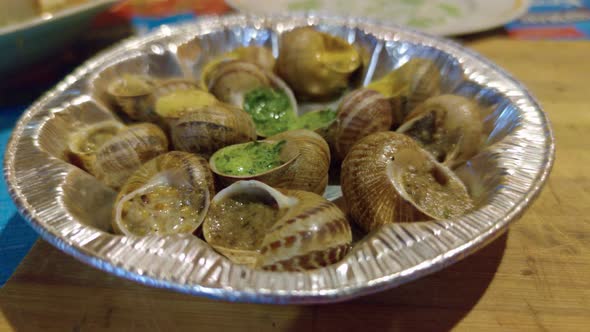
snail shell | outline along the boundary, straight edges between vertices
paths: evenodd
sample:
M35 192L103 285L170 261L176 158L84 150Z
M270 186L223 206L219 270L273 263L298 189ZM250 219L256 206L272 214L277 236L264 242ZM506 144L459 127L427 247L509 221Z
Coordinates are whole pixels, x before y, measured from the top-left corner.
M407 117L405 122L396 131L408 135L416 140L440 162L453 168L465 162L477 153L482 139L483 123L478 105L473 101L465 97L454 95L442 95L430 98L413 110Z
M277 188L293 189L302 190L323 194L327 185L330 160L329 146L321 136L310 130L301 129L284 132L270 137L260 142L269 143L276 143L282 140L287 141L282 149L280 158L283 162L282 165L259 174L241 176L226 174L217 168L214 156L210 160L210 166L213 172L218 175L223 185L228 185L237 181L244 180L257 180Z
M172 151L154 158L143 165L126 181L118 195L113 210L113 221L112 225L115 232L127 235L145 236L153 234L158 235L164 235L180 233L192 233L200 226L209 208L210 199L215 195L213 177L204 158L187 152Z
M276 61L270 49L265 47L259 46L249 46L245 47L241 47L237 48L230 53L235 54L238 59L258 65L261 68L266 71L272 72L274 69Z
M164 123L167 128L184 113L198 108L215 104L219 102L214 96L200 89L197 83L193 81L184 79L173 79L162 82L154 91L153 96L153 111L160 120L160 123Z
M201 86L206 89L211 78L211 74L217 69L217 66L226 61L238 60L254 64L263 70L271 72L274 70L275 60L271 50L265 47L257 46L249 46L245 47L240 47L216 57L208 62L202 71L201 76Z
M418 144L408 136L393 132L379 132L366 137L353 146L342 164L341 177L342 192L352 217L364 230L368 232L388 223L434 219L443 219L457 217L465 213L474 206L463 183L450 169L439 163L427 152L420 148Z
M71 163L83 169L92 174L94 174L94 165L96 158L96 152L100 147L115 136L126 126L119 121L111 120L109 121L103 121L81 129L73 133L68 140L68 158Z
M138 121L154 122L156 118L151 109L152 100L151 95L158 83L156 79L143 75L123 74L120 78L110 83L107 87L107 93L118 105L123 113L125 113L130 119Z
M293 190L278 190L258 181L239 181L219 192L212 201L211 207L203 225L203 234L208 243L235 263L268 270L278 270L299 271L321 267L337 262L348 252L352 239L350 227L342 211L334 204L316 194Z
M114 188L119 188L127 179L130 175L134 172L145 162L155 157L168 151L168 141L164 132L156 125L149 123L142 123L129 126L119 131L116 135L106 142L97 150L92 172L97 178L107 185Z
M335 121L328 130L327 137L330 145L333 158L339 161L343 160L347 153L356 142L372 133L389 130L392 124L392 112L391 107L387 99L380 92L362 88L353 91L345 96L339 105Z
M206 78L202 79L207 90L220 100L243 109L246 94L258 88L265 87L269 87L283 91L289 99L292 111L296 114L298 113L297 103L290 87L280 78L270 71L267 71L252 63L239 60L232 60L218 63L211 69L209 73L205 72Z
M441 79L439 70L435 63L428 59L420 58L412 58L402 66L394 70L382 78L368 85L367 88L380 92L389 99L392 105L392 124L394 128L400 125L408 114L418 105L427 99L440 93L440 83Z
M244 97L247 92L260 87L270 86L271 83L265 71L256 65L248 62L235 60L220 63L213 69L209 75L209 79L205 81L207 89L220 100L242 108Z
M276 65L276 70L280 77L284 79L298 96L305 99L324 99L334 96L348 87L351 74L361 66L361 57L354 47L341 38L317 31L310 27L301 27L282 34L280 40L280 50Z
M173 146L178 150L186 151L200 154L207 157L219 149L226 146L256 140L256 134L253 121L249 115L244 111L228 104L218 103L187 112L171 125L171 133Z

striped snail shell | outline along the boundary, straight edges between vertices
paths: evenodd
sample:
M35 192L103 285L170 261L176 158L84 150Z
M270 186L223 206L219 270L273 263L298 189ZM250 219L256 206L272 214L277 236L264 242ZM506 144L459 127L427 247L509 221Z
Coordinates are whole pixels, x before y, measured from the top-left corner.
M333 158L339 161L343 160L350 149L356 142L372 133L389 130L392 124L392 112L391 107L388 101L381 93L368 89L362 88L353 91L346 95L342 100L337 110L336 119L327 130L327 140L330 145Z
M149 123L140 123L131 125L121 130L113 137L100 146L96 153L96 158L93 166L92 173L100 180L107 185L114 188L119 188L127 179L130 175L134 172L145 162L155 157L168 151L168 141L164 132L156 125Z
M235 263L242 264L261 269L283 271L299 271L317 268L337 262L348 252L352 239L350 227L342 211L334 204L314 193L292 190L278 190L258 181L239 181L219 192L212 201L210 209L203 225L203 233L207 242Z
M452 168L459 166L475 155L481 146L483 125L478 105L473 101L465 97L454 95L441 95L428 99L412 111L407 117L405 122L396 131L408 135L416 140L439 161Z
M330 153L328 145L323 138L313 131L303 129L284 132L270 137L264 140L259 142L265 144L275 144L280 141L285 140L285 144L280 153L281 165L261 173L250 175L233 175L224 173L217 167L214 154L210 160L210 166L213 172L218 175L223 185L228 185L237 181L244 180L255 180L260 181L277 188L293 189L302 190L323 194L328 182L328 174L330 162ZM221 149L218 153L222 153Z
M392 122L393 128L397 128L404 120L407 115L418 105L427 99L440 93L440 85L441 79L440 70L432 60L421 58L412 58L400 67L394 70L382 78L367 85L366 88L372 89L382 93L385 97L389 98L392 105Z
M122 123L115 120L111 120L107 121L102 121L80 129L71 134L68 140L68 158L71 163L83 169L92 174L94 174L94 165L96 158L96 152L100 147L115 136L126 126Z
M351 216L360 227L368 232L388 223L458 217L473 208L473 203L464 184L449 168L439 163L408 136L393 132L379 132L366 137L353 146L342 164L341 177L342 192Z
M118 105L121 111L127 115L130 119L138 121L154 122L156 117L152 110L152 100L151 95L159 82L155 79L145 75L123 74L120 78L110 83L107 87L107 93Z
M223 103L219 103L206 106L186 112L176 121L171 126L171 135L174 148L178 150L196 153L208 157L216 151L226 146L256 140L256 134L254 124L250 116L244 111L231 105Z
M138 236L155 235L166 235L180 233L192 233L200 226L209 208L211 198L215 195L213 177L204 158L190 153L176 151L172 151L154 158L143 165L128 179L119 192L113 211L113 217L112 226L116 233Z

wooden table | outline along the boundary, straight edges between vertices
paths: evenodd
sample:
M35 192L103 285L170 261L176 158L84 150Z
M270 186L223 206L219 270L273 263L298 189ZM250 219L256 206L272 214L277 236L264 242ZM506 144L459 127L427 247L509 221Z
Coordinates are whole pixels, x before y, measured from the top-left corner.
M539 198L527 212L508 232L484 249L447 269L396 289L339 304L316 306L281 306L226 303L154 289L114 277L77 261L41 241L36 244L10 281L0 291L0 331L57 330L87 331L112 329L125 331L144 330L168 331L187 330L204 331L253 330L325 331L446 330L451 329L471 331L491 330L590 331L590 176L589 172L590 158L590 42L532 42L514 41L492 35L466 40L466 44L490 58L525 83L540 100L552 121L557 143L557 158L551 177Z

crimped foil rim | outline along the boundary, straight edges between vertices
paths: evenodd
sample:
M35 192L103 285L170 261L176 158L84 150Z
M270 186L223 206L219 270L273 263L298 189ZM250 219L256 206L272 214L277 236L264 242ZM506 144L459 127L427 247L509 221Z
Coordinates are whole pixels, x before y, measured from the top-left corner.
M555 148L553 134L548 120L537 101L524 86L507 73L475 52L464 48L455 42L431 36L397 26L378 25L368 20L347 18L306 15L277 15L265 16L237 15L222 17L213 17L176 27L164 27L146 36L128 39L97 55L83 64L28 109L17 123L6 150L4 172L10 193L21 214L43 238L61 250L88 264L119 276L152 286L170 289L185 293L234 301L269 303L323 303L340 301L394 287L445 267L472 253L502 233L510 223L517 219L538 195L550 172L554 159ZM501 215L494 215L493 210L481 211L494 218L489 227L479 229L476 236L471 236L459 245L435 253L436 255L397 270L375 272L370 269L372 264L365 261L356 264L364 268L368 278L341 281L334 275L343 263L328 268L302 273L278 273L249 270L223 262L219 263L221 271L229 265L228 279L216 282L207 279L201 283L182 282L175 280L173 275L158 275L149 270L137 270L100 254L47 226L43 218L27 200L16 178L15 159L19 151L19 144L25 144L27 139L22 134L28 126L40 125L30 122L31 118L42 111L45 106L56 100L73 84L120 52L131 49L137 49L142 45L172 36L180 37L184 33L195 35L204 27L222 27L238 25L277 24L320 24L358 26L386 40L396 40L414 42L434 47L462 59L463 68L483 72L491 76L490 80L482 83L501 83L511 88L510 92L518 92L519 96L511 97L524 116L538 116L539 123L527 122L515 132L526 130L536 134L543 144L539 147L529 145L524 148L527 152L542 152L542 162L531 178L527 180L530 186L526 192L518 196L518 201ZM445 224L440 223L441 229L438 234L445 234L462 225L469 225L469 217L463 217ZM268 280L270 273L275 278L282 278L282 285L265 288L255 287L257 281ZM231 279L231 273L246 274L250 278L247 282ZM409 232L396 226L379 232ZM405 243L420 244L420 234L411 234L415 240ZM399 249L411 253L415 248L409 246ZM317 285L316 280L322 280L321 287ZM510 136L503 141L517 138ZM344 273L342 277L347 278L348 274ZM98 238L106 235L96 234Z

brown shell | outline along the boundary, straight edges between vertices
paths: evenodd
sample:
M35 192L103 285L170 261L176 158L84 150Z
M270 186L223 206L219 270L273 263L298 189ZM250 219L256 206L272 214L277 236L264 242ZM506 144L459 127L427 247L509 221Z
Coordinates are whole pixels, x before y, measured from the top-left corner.
M384 77L368 85L367 88L373 89L380 92L389 99L392 105L392 124L394 128L400 125L408 114L417 106L428 98L438 95L440 92L440 86L441 78L439 69L433 61L423 58L413 58Z
M342 192L351 216L360 227L368 232L386 224L397 222L428 220L432 218L440 219L459 216L472 208L472 202L463 184L450 169L435 161L430 154L420 148L416 142L407 136L393 132L379 132L366 137L359 142L352 148L342 164L341 177ZM404 173L412 172L416 163L426 165L428 171L440 186L435 186L433 182L429 182L425 188L420 182L421 189L431 198L425 201L415 199L409 196L409 187L419 182L402 183ZM447 206L453 211L445 217L439 208ZM454 200L447 200L446 196L435 196L437 190L449 195ZM434 191L435 195L429 195ZM456 197L462 198L457 201Z
M168 141L163 131L156 125L149 123L142 123L128 126L102 145L97 151L92 173L100 180L107 185L114 188L119 188L127 179L132 174L144 163L153 158L168 151Z
M144 164L128 179L119 192L113 211L113 228L115 232L130 235L148 235L153 234L164 235L176 233L193 233L202 222L208 210L210 202L215 193L213 176L208 167L207 162L204 158L187 152L173 151L161 155ZM165 230L151 228L142 234L138 232L127 229L122 220L132 213L145 213L146 217L141 219L143 221L159 217L158 213L163 213L164 226L173 228ZM182 191L182 197L163 197L151 189L164 186L172 187ZM140 207L130 211L126 210L123 204L137 197L141 199L142 203ZM162 207L151 207L150 204L162 204L161 201L175 203L175 208L166 209L162 212ZM177 208L179 204L186 208L193 209L194 214L191 219L181 214L184 212ZM178 219L174 221L171 215L178 213ZM173 220L175 224L169 225Z
M203 233L207 242L224 255L237 264L245 264L251 267L276 271L299 271L317 268L337 262L348 252L352 239L350 226L343 212L334 204L314 193L294 190L277 190L259 181L239 181L223 190L213 199L209 213L203 225ZM224 214L220 212L222 201L234 195L247 195L276 206L277 211L281 211L275 220L259 220L264 224L273 225L263 233L257 230L257 238L244 249L237 247L228 247L226 243L220 242L218 236L213 236L217 224L225 222L236 222L232 219L223 219Z
M107 87L107 93L116 103L122 112L126 114L130 119L138 121L154 122L156 119L152 111L152 98L151 94L156 87L158 83L157 79L142 75L137 75L123 74L120 78L110 83ZM131 92L119 90L121 85L126 85L126 83L130 79L140 80L150 88L141 91Z
M216 151L226 146L256 140L256 134L254 124L251 118L245 111L227 104L219 103L187 112L171 125L171 135L174 148L178 150L196 153L208 157Z
M317 100L325 99L338 94L348 87L350 77L361 65L361 57L355 48L342 39L316 30L310 27L301 27L282 34L280 40L280 50L276 65L276 70L279 76L285 80L293 90L298 98Z
M125 124L114 120L110 121L103 121L81 128L70 135L68 139L68 146L67 157L69 162L86 171L94 175L94 166L96 158L96 152L102 145L118 134L121 130L125 128Z
M287 142L283 150L285 164L263 173L252 176L236 176L223 174L218 170L213 162L214 158L210 158L210 164L212 171L218 175L223 185L228 185L237 181L244 180L257 180L267 184L273 187L280 188L302 190L323 194L327 185L330 160L330 154L329 147L323 138L313 131L303 129L284 132L270 137L262 142L277 142L283 140Z
M362 88L353 91L345 96L341 102L338 109L335 122L330 127L327 134L333 158L339 161L343 160L348 152L356 142L372 133L389 130L392 124L392 112L391 107L387 99L380 92Z
M238 60L232 60L220 63L213 69L206 84L209 92L216 96L219 100L236 106L242 108L245 94L254 89L261 87L270 86L271 82L263 69L251 63Z
M481 146L483 125L478 105L472 100L461 96L453 95L441 95L430 98L413 110L407 117L405 122L399 127L398 132L407 134L418 141L425 149L433 154L436 159L450 167L456 167L465 162L476 154Z
M299 203L291 209L269 230L262 243L256 266L265 270L280 271L297 271L308 270L323 267L338 262L347 254L351 246L352 238L350 226L344 214L335 204L316 194L304 191L292 190L282 190L285 195L298 199Z
M248 46L246 47L241 47L237 48L230 52L230 54L235 54L238 59L258 65L261 68L267 71L271 72L274 70L275 62L276 62L271 50L268 48L260 46Z

